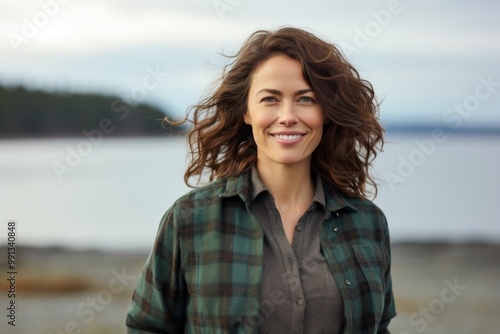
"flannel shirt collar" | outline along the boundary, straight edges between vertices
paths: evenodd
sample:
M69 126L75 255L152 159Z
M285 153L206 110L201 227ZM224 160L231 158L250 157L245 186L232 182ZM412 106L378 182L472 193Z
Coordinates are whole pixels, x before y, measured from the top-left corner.
M258 192L252 191L252 171L251 169L242 173L238 176L232 177L228 179L222 193L218 195L223 198L238 196L249 206L251 200L259 193L265 190L265 185L263 189L254 189ZM357 209L348 196L345 195L335 190L320 179L318 185L322 185L324 194L324 202L327 210L333 212L338 211L344 208L347 208L353 211L357 211ZM315 195L315 200L317 199Z

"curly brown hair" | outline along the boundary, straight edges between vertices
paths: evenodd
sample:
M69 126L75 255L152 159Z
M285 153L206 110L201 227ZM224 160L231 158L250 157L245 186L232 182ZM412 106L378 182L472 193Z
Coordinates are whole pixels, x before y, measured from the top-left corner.
M253 141L251 127L242 120L247 110L247 97L254 71L260 64L275 55L285 55L302 63L303 76L315 93L325 115L325 123L322 140L312 155L312 169L337 190L352 196L367 197L370 193L366 184L373 186L376 196L376 185L368 171L377 153L383 146L383 129L378 120L379 106L371 83L360 78L359 74L335 45L327 42L304 30L291 27L285 27L275 31L259 30L250 35L237 54L226 57L233 59L224 68L219 84L211 95L189 109L187 121L191 112L193 127L188 134L189 154L190 161L184 177L186 184L190 186L189 179L194 176L201 178L204 173L208 171L210 181L223 177L235 176L251 168L257 158L255 141Z

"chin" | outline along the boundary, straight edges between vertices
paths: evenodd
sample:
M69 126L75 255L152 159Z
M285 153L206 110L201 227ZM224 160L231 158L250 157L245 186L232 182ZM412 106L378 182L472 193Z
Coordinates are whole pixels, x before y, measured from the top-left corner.
M301 163L304 163L308 161L308 159L302 159L295 157L282 157L284 158L274 160L278 163L286 166L286 165L290 166L297 165Z

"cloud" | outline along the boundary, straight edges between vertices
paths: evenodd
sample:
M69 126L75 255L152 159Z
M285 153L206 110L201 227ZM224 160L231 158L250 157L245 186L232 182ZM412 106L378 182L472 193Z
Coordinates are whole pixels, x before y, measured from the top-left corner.
M222 40L229 40L242 33L239 25L221 21L214 15L195 13L176 8L164 9L159 10L149 6L137 11L123 8L123 4L114 1L108 2L100 2L92 1L78 2L74 1L67 4L57 12L47 25L40 29L40 33L25 48L27 52L89 53L118 48L131 48L154 44L174 44L181 48L196 44L200 46L212 44ZM2 24L2 32L10 31L22 35L22 19L11 19ZM31 8L32 12L26 11L23 16L18 7L12 18L21 16L29 18L42 8Z
M124 91L145 66L159 64L171 72L173 83L164 99L175 97L181 109L200 92L200 87L208 82L205 64L213 62L219 63L223 60L216 52L235 52L244 39L255 29L271 29L284 25L305 27L325 38L346 48L354 46L356 50L350 53L350 58L363 75L376 83L376 89L388 96L387 113L396 115L417 105L425 112L413 113L415 117L427 117L443 106L447 105L474 85L478 75L494 74L499 79L500 39L500 24L495 15L500 8L500 3L484 0L471 3L464 1L445 1L441 2L400 0L380 0L367 2L338 0L320 0L304 2L249 0L144 0L72 1L60 6L47 24L40 28L37 34L15 52L6 37L10 33L21 34L24 20L32 20L42 9L39 3L53 3L60 0L26 0L21 3L13 0L5 0L0 5L0 75L4 81L21 81L37 85L69 86ZM368 35L368 44L359 46L360 34ZM222 12L215 7L218 2L228 5ZM384 17L391 9L391 4L397 4L389 17ZM491 119L493 113L485 114L484 119Z

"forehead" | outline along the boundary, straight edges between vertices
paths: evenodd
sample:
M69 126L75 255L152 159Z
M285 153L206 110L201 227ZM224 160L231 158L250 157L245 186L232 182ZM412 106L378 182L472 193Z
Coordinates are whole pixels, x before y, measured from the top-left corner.
M250 90L260 87L261 88L279 88L283 89L287 88L294 89L299 89L310 88L303 75L301 63L297 60L288 57L283 55L276 55L261 63L255 70L252 76Z

